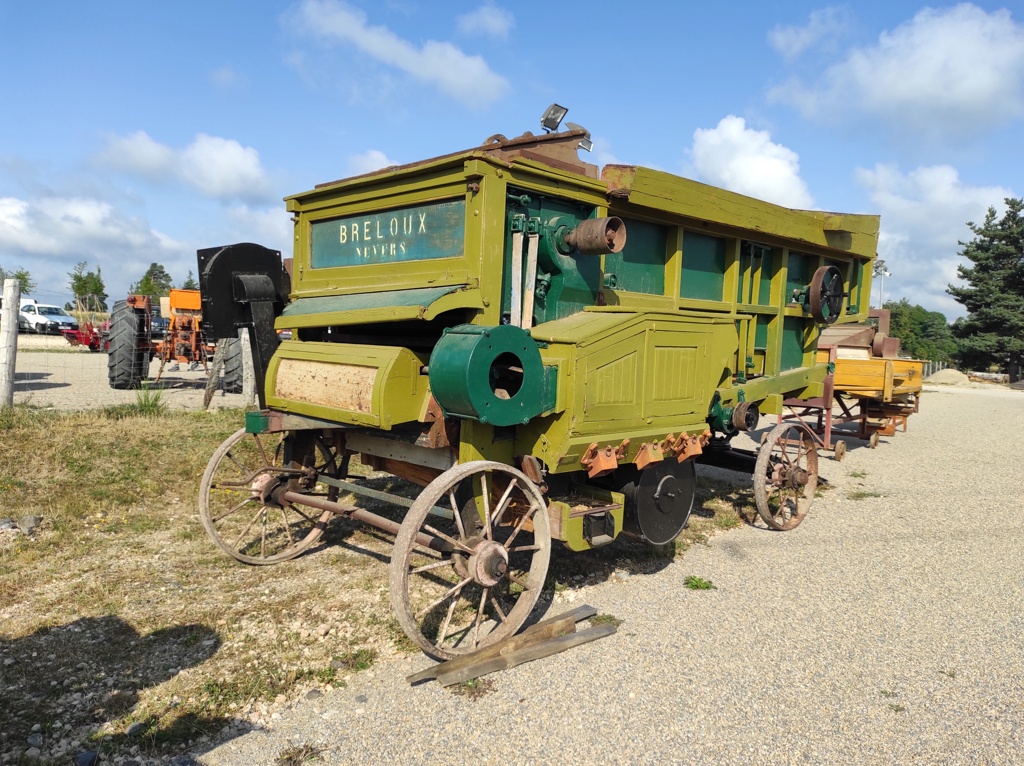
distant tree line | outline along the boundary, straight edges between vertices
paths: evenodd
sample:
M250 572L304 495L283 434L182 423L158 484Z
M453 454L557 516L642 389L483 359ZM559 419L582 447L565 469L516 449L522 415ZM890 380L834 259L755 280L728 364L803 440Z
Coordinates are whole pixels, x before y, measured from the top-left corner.
M108 311L108 298L100 267L96 267L95 271L89 270L87 262L83 261L77 264L72 272L68 273L70 291L74 297L74 301L65 305L67 310ZM162 265L154 262L136 283L131 284L129 292L157 297L168 295L173 286L171 277ZM22 296L29 296L39 287L28 270L20 267L11 271L0 266L0 284L6 279L14 279L19 282ZM199 285L190 269L187 277L179 288L198 290Z
M918 305L912 305L905 297L898 301L886 301L884 308L890 310L890 324L889 335L900 339L901 353L912 358L946 362L954 362L957 356L958 346L945 315L937 311L929 311Z

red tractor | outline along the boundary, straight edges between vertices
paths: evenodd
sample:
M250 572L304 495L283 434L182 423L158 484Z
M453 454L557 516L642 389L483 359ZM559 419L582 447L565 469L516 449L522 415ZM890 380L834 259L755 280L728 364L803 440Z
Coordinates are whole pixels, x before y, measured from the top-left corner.
M155 311L150 295L129 295L127 300L114 303L105 342L108 353L108 379L111 387L117 389L133 389L141 387L149 378L149 363L158 357L161 363L154 380L159 380L167 363L188 364L193 370L200 365L207 371L216 345L208 341L202 328L200 291L171 289L169 297L161 298L163 312ZM242 390L242 369L241 346L237 339L220 341L227 344L223 376L225 391L239 394ZM159 326L161 315L168 320L161 336Z

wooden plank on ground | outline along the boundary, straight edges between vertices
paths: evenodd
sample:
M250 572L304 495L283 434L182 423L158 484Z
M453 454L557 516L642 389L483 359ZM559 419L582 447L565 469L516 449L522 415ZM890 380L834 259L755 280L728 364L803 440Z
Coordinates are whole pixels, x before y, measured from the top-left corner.
M576 622L595 616L597 610L587 604L565 613L534 624L519 634L492 645L484 647L477 651L424 669L408 676L405 680L411 684L426 680L437 678L441 673L452 673L463 667L541 643L574 632Z
M608 622L580 631L571 633L491 658L482 660L453 671L445 671L436 677L441 686L449 686L555 654L576 646L609 636L616 632L616 627Z

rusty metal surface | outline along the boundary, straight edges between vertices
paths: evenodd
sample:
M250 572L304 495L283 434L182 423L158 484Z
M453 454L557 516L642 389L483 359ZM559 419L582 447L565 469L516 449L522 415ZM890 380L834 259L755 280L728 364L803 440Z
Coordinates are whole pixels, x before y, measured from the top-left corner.
M815 442L809 429L801 423L787 422L779 425L768 434L760 449L754 473L754 494L759 515L771 529L782 531L792 530L802 522L810 508L818 482L818 455Z

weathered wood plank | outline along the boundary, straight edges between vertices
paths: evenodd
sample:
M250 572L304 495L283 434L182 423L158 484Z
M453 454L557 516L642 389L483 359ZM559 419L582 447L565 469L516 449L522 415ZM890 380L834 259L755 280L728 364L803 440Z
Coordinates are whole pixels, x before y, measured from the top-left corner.
M487 659L576 631L574 623L597 615L596 609L588 605L583 605L570 611L536 623L517 635L498 643L485 647L473 653L431 666L408 676L405 680L411 684L438 677L442 672L452 672L462 667Z
M575 632L537 644L481 661L453 671L447 671L437 676L438 681L443 687L467 681L491 673L555 654L576 646L609 636L616 632L616 626L606 623L581 631Z

